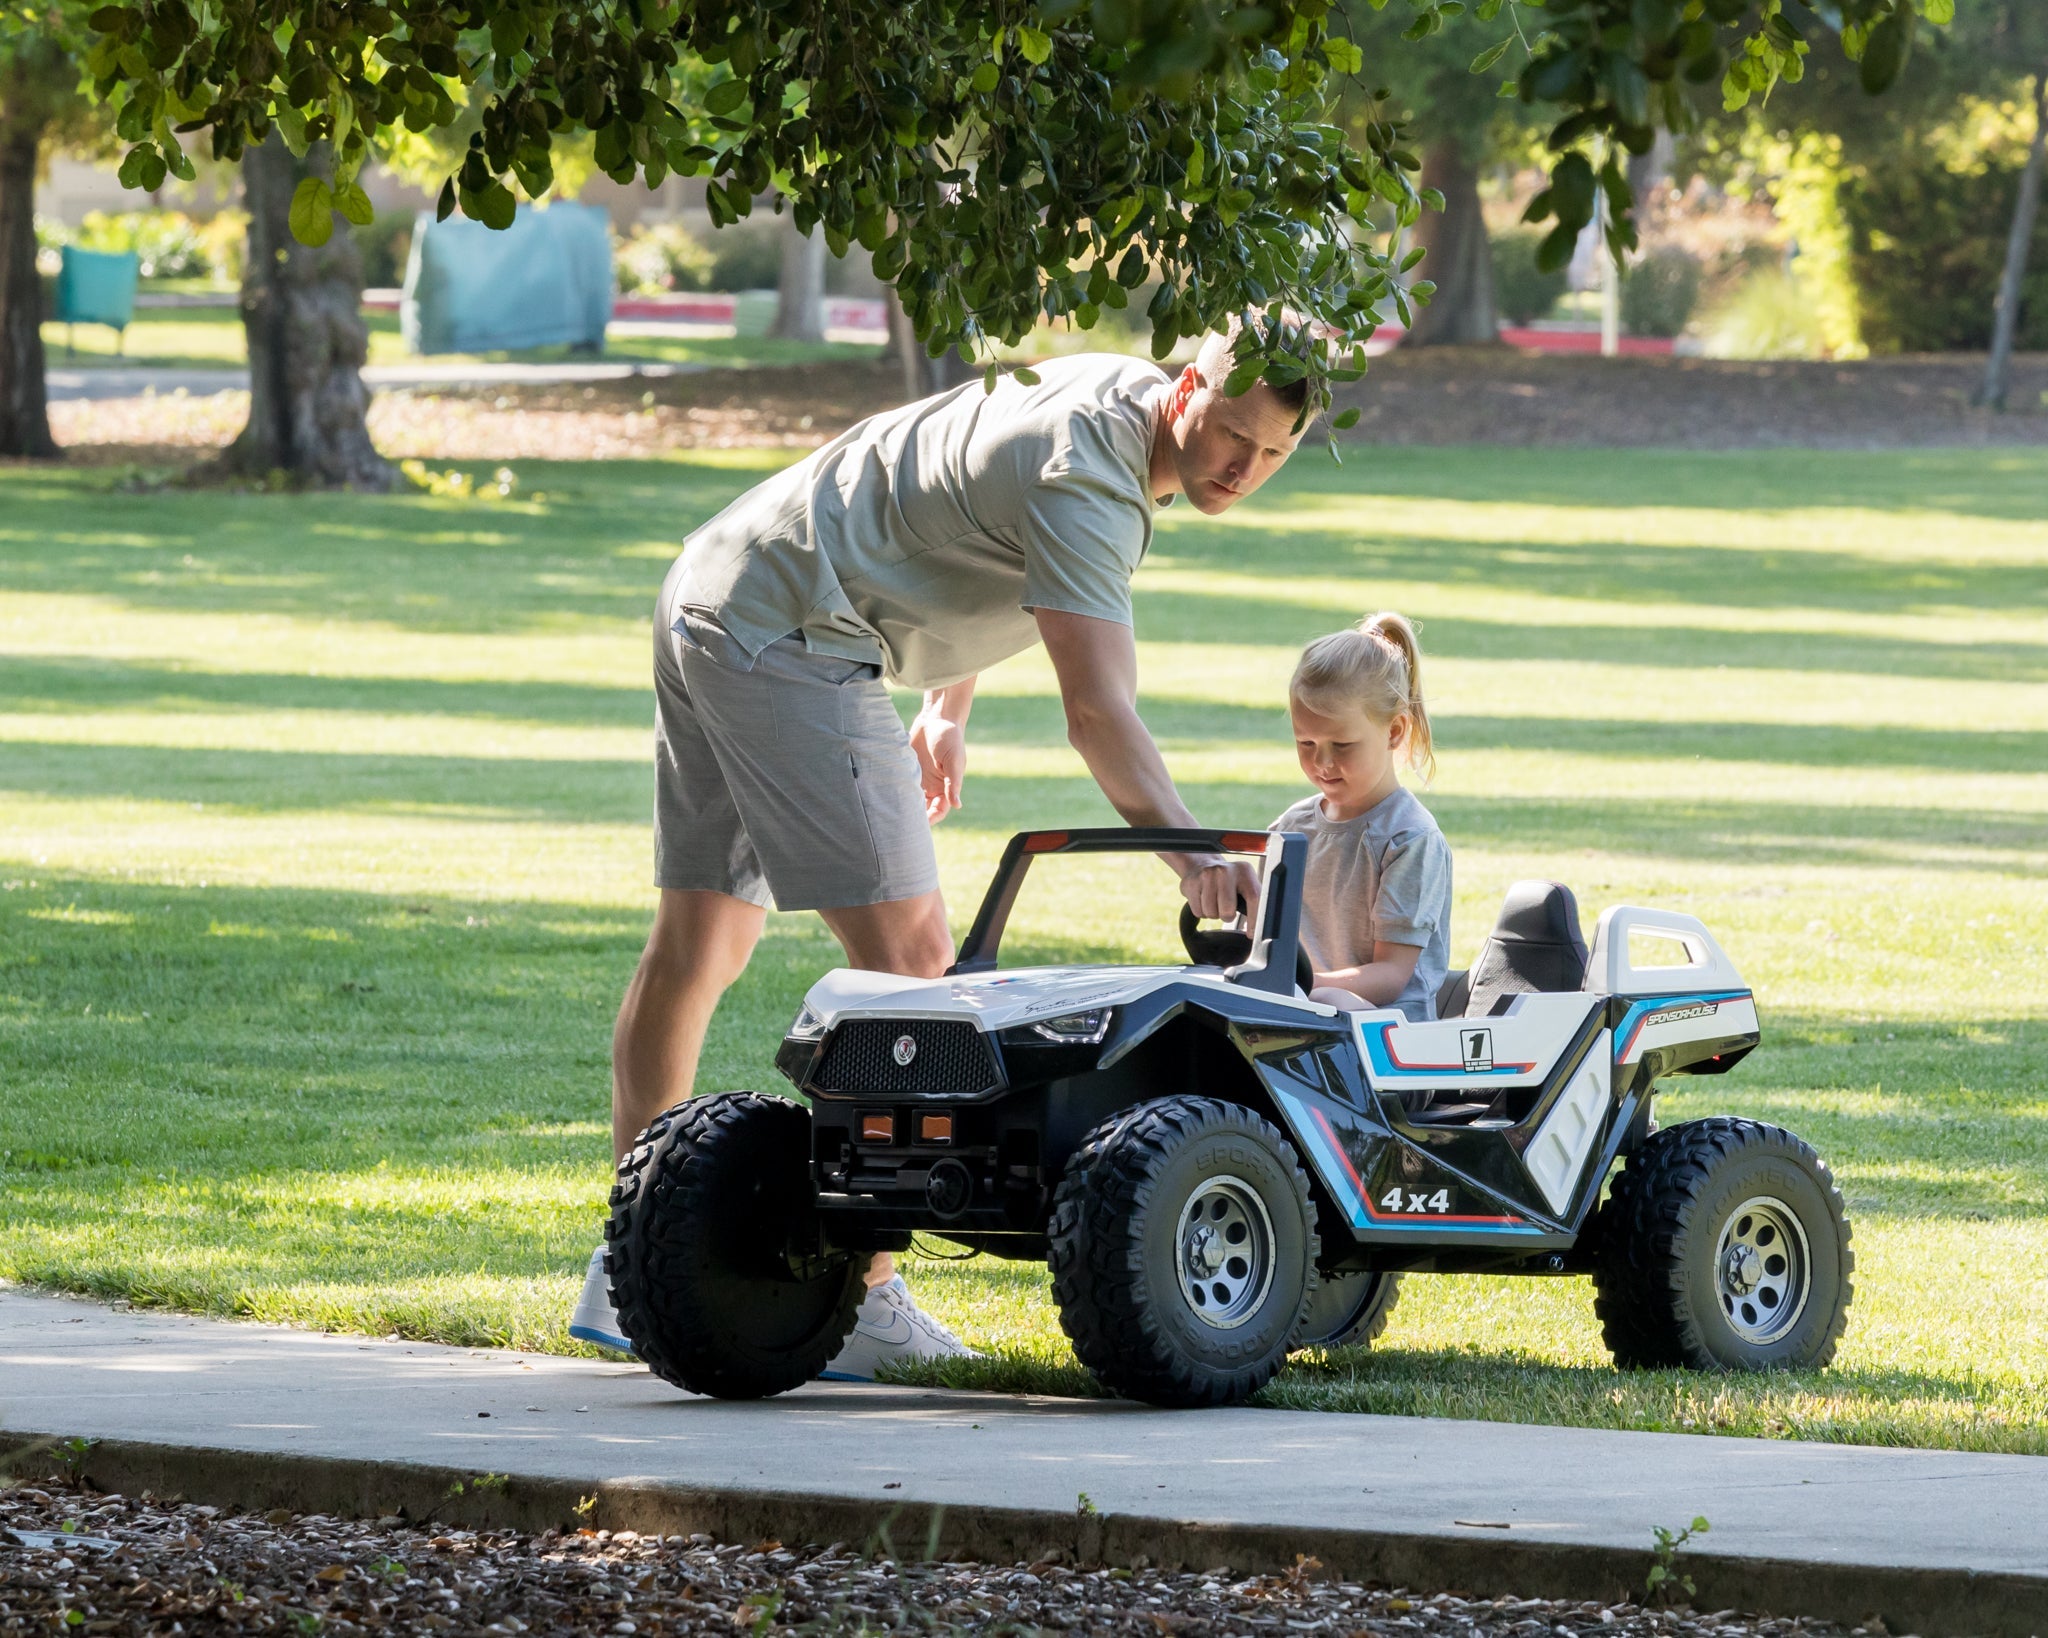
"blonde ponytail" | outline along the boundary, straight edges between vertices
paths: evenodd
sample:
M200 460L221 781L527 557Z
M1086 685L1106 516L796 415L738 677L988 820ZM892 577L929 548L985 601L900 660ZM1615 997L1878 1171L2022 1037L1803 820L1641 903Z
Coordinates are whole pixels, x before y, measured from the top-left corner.
M1362 619L1356 627L1315 640L1303 652L1290 684L1290 694L1311 708L1329 714L1357 708L1377 722L1390 722L1405 711L1410 725L1405 748L1406 759L1427 783L1435 773L1433 737L1421 681L1419 647L1413 625L1398 612L1382 611Z

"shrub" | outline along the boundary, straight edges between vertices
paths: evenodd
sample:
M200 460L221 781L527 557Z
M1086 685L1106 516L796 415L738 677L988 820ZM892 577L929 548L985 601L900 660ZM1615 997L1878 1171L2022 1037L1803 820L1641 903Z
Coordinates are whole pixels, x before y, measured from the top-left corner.
M1631 335L1649 337L1677 337L1685 328L1697 304L1702 276L1700 265L1691 255L1673 247L1665 247L1647 253L1627 268L1620 290L1620 320Z
M1497 310L1505 321L1518 325L1542 318L1550 312L1566 289L1567 277L1564 269L1545 272L1536 267L1536 250L1545 235L1541 228L1515 228L1491 238L1494 295Z
M693 291L706 289L713 273L714 259L710 250L678 221L636 225L629 237L615 241L614 261L617 287L624 294L656 294L669 291Z
M222 283L239 286L244 272L249 214L240 209L223 209L199 226L198 233L213 279Z
M206 277L212 274L199 224L180 211L148 210L111 214L97 211L87 213L72 241L79 249L104 252L132 252L137 255L139 276L145 279Z
M389 288L402 286L407 268L416 213L410 210L378 211L370 223L352 228L362 263L362 279L365 288Z
M1932 156L1909 154L1843 184L1841 201L1850 232L1849 263L1866 343L1874 350L1936 351L1981 350L1989 345L1995 300L2019 181L2019 169L1994 167L1972 173L1953 172ZM2039 215L2023 284L2017 345L2024 349L2048 348L2048 211Z
M1756 359L1791 359L1820 357L1825 350L1822 324L1813 296L1796 278L1780 269L1761 270L1744 280L1707 321L1703 350L1710 357Z
M779 285L782 236L787 230L783 219L764 211L710 234L707 244L713 258L707 288L720 291L775 288Z

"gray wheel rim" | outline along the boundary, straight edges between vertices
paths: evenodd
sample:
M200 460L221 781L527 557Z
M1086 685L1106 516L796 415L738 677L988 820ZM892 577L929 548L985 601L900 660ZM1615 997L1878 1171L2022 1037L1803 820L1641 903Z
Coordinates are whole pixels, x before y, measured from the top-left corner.
M1716 1291L1726 1320L1743 1342L1760 1347L1778 1341L1796 1326L1809 1300L1812 1281L1812 1263L1805 1232L1798 1215L1782 1200L1767 1195L1746 1199L1727 1216L1719 1237L1714 1264Z
M1197 1319L1214 1329L1229 1330L1241 1326L1259 1310L1272 1284L1275 1261L1275 1239L1270 1217L1255 1188L1237 1176L1221 1176L1202 1180L1180 1211L1175 1240L1175 1263L1182 1296Z

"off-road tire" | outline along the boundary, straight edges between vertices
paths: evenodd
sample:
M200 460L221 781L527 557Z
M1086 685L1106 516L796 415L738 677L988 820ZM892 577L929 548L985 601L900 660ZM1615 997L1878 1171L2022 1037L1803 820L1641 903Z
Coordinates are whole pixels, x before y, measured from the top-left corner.
M1595 1309L1613 1357L1622 1368L1770 1369L1824 1367L1833 1359L1853 1293L1851 1231L1831 1171L1813 1148L1788 1130L1746 1119L1715 1117L1662 1128L1647 1139L1615 1178L1593 1224ZM1808 1273L1802 1308L1784 1333L1761 1342L1745 1336L1731 1317L1719 1270L1723 1238L1743 1203L1759 1198L1779 1203L1795 1217Z
M1321 1274L1293 1350L1369 1346L1383 1334L1399 1298L1400 1275L1392 1273L1348 1271Z
M1114 1392L1166 1406L1210 1406L1242 1401L1263 1386L1283 1365L1314 1293L1319 1244L1306 1176L1282 1132L1250 1110L1221 1101L1182 1096L1142 1104L1090 1132L1068 1164L1057 1192L1050 1227L1052 1287L1062 1325L1082 1363ZM1240 1324L1221 1330L1200 1318L1182 1289L1179 1241L1182 1215L1210 1179L1234 1180L1255 1194L1269 1226L1272 1278Z
M649 1124L618 1168L606 1230L607 1270L620 1327L650 1370L687 1391L736 1400L785 1392L815 1378L850 1334L862 1294L866 1258L822 1249L809 1170L812 1119L807 1109L787 1099L729 1092L680 1103Z

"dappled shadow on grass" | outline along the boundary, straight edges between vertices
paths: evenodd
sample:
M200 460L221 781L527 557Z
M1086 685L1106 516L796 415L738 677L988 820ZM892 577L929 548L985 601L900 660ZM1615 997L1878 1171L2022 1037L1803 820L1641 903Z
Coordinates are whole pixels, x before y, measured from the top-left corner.
M1950 771L2035 773L2048 765L2048 731L1983 731L1963 725L1921 728L1524 715L1498 716L1432 710L1431 719L1438 753L1485 751L1556 751L1617 758L1792 763L1817 767L1937 768ZM1284 700L1263 706L1143 695L1139 711L1154 738L1170 749L1195 753L1249 746L1291 755L1292 731ZM1057 746L1067 744L1064 716L1055 700L1041 696L993 695L976 700L970 733L975 745Z
M1614 853L1783 867L1870 866L1939 871L1993 871L2022 881L2048 877L2048 819L2022 810L1751 800L1704 791L1660 797L1608 796L1597 792L1555 797L1484 796L1438 792L1421 793L1454 849L1477 845L1496 850L1579 853L1592 848ZM968 776L968 806L944 821L951 830L1005 834L1017 829L1115 823L1097 789L1084 777L1019 776L979 771ZM1205 824L1261 828L1308 792L1298 782L1181 780L1178 789Z
M2033 522L2048 514L2048 479L2037 451L1969 449L1865 452L1787 448L1732 451L1486 447L1422 449L1404 446L1398 453L1365 447L1349 452L1344 465L1298 460L1287 469L1290 493L1349 497L1359 493L1429 499L1458 491L1448 484L1452 473L1464 478L1462 498L1521 502L1570 508L1629 509L1647 505L1734 511L1797 512L1841 508L1897 509Z
M1426 653L1436 658L1618 665L1710 673L1718 667L2024 682L2048 679L2048 643L1940 642L1892 634L1866 636L1795 628L1743 631L1670 623L1470 620L1434 613L1417 621ZM1330 607L1324 596L1289 599L1283 594L1287 577L1356 573L1365 578L1450 581L1477 549L1419 553L1412 559L1351 566L1319 561L1310 568L1291 543L1288 550L1257 562L1252 571L1277 584L1256 595L1238 589L1206 592L1158 588L1140 576L1132 589L1136 629L1141 639L1224 645L1267 643L1295 647L1356 620L1372 608ZM1806 586L1781 586L1774 596L1735 595L1718 574L1703 573L1692 587L1674 563L1649 564L1631 587L1561 585L1543 576L1489 577L1489 586L1612 604L1692 598L1707 607L1735 605L1822 611L1835 606L1825 592ZM2030 599L2021 573L2003 567L1993 577L2013 594L1999 599L1990 584L1972 605L2019 614L2034 600L2048 616L2048 589ZM1855 608L1900 615L1951 601L1944 596L1896 597L1875 593Z
M574 1278L598 1237L607 1185L608 1048L612 1016L645 936L648 915L571 903L513 903L253 888L179 888L60 877L7 883L0 911L0 1275L223 1312L320 1311L326 1289L349 1290L346 1311L383 1326L380 1286L478 1282L461 1300L480 1315L495 1283ZM836 946L809 922L778 918L712 1030L700 1085L778 1087L771 1057L807 985L838 959Z
M2048 1455L2048 1389L2020 1387L2008 1379L1881 1369L1738 1373L1679 1370L1627 1371L1604 1365L1568 1365L1473 1350L1372 1349L1305 1350L1252 1403L1269 1408L1426 1417ZM1077 1399L1107 1398L1106 1390L1066 1350L1047 1348L994 1348L983 1358L950 1358L890 1367L889 1383Z
M467 680L356 676L326 676L268 671L212 671L95 656L8 655L0 659L0 713L50 714L103 711L145 711L172 714L225 711L326 711L384 715L456 715L493 721L578 726L651 727L653 712L652 689L514 678Z

